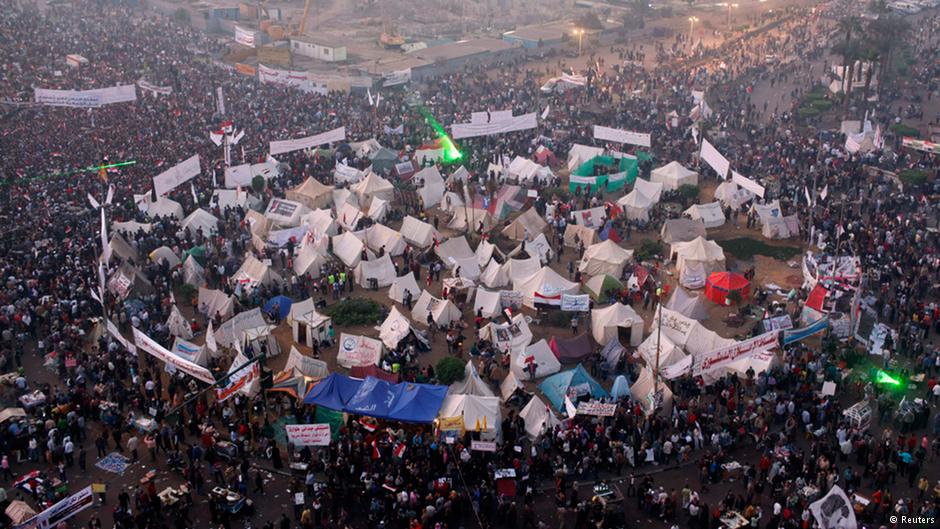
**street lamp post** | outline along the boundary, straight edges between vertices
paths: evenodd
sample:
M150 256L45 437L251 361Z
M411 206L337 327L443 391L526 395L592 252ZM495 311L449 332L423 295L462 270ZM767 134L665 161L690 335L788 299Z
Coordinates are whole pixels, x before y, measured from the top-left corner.
M584 30L582 29L577 29L573 32L578 35L578 56L580 57L582 53L582 45Z
M729 30L731 29L732 15L732 9L738 8L739 4L735 3L734 4L730 3L728 3L728 26Z
M688 19L690 23L690 48L694 48L694 36L693 38L694 30L694 24L700 20L697 17L693 16Z

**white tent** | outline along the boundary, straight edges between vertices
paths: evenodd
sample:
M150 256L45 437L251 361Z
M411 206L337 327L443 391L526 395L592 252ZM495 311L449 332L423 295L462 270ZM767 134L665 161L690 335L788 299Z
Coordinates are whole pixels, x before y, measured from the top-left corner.
M326 362L304 355L296 347L291 346L288 358L284 368L282 372L290 372L295 369L305 376L315 380L326 378L329 374L328 366Z
M396 277L396 271L389 254L385 254L383 257L368 261L360 261L355 270L355 276L359 285L365 288L371 288L371 280L375 279L377 288L387 287L391 285Z
M676 161L673 161L668 164L651 171L651 182L661 182L666 190L675 190L684 185L698 185L698 174L694 171L689 170Z
M191 324L183 315L176 304L172 306L171 312L166 324L171 335L188 340L193 338L193 334Z
M162 246L155 249L149 254L149 259L153 262L159 264L166 261L170 268L175 268L181 264L181 260L173 251L173 250L166 246Z
M649 220L649 211L660 199L664 185L660 182L651 182L637 178L632 191L617 201L617 204L622 207L627 218L631 220L639 220L644 222Z
M210 204L216 204L222 213L227 209L236 209L240 207L244 210L246 210L259 202L258 198L251 195L244 190L218 189L214 189Z
M412 298L417 299L421 292L421 289L418 285L414 275L410 270L402 276L397 277L393 280L388 293L389 298L399 303L404 303L405 291L411 292Z
M700 321L708 319L707 310L704 299L698 295L691 295L683 288L677 287L665 305L666 308L677 312L688 318Z
M342 163L336 163L334 170L334 181L338 183L353 183L358 182L363 179L365 173L351 166L346 165Z
M113 254L118 256L125 261L132 261L135 263L140 264L140 258L136 248L130 245L121 234L114 232L111 236L109 243L112 250Z
M336 222L344 228L350 231L356 231L359 222L363 217L362 211L356 206L347 202L341 204L336 207Z
M302 217L301 222L307 226L309 231L317 235L336 235L338 232L338 226L330 210L326 209L318 209L310 212Z
M401 341L411 333L415 332L410 320L393 305L388 315L379 328L379 337L384 345L391 350L395 349Z
M210 319L214 319L217 314L223 319L227 319L231 317L234 311L234 304L235 300L234 296L227 296L223 291L204 288L199 288L198 299L199 312L205 315Z
M477 258L478 264L481 268L486 266L490 261L494 254L496 254L502 257L502 252L493 244L486 240L481 240L475 252Z
M578 268L581 272L591 276L603 274L608 274L618 278L622 276L624 265L633 258L633 251L623 248L613 241L609 239L608 240L593 244L587 247Z
M356 194L359 199L360 204L365 204L374 197L387 201L394 199L394 187L391 183L375 173L370 171L366 177L349 188Z
M497 316L501 313L500 296L499 292L486 290L482 288L477 288L473 309L474 317L479 311L484 318L492 318Z
M761 230L764 237L771 239L783 239L793 237L799 235L800 226L798 216L795 214L783 217L772 217L765 220Z
M374 197L370 205L366 216L378 223L385 222L389 207L388 206L389 202L378 197Z
M529 328L524 315L517 313L512 319L511 323L498 323L492 322L482 327L478 333L479 339L484 340L488 340L494 344L494 348L502 352L522 353L526 347L530 344L533 337L531 330Z
M251 233L260 237L265 237L275 222L267 218L262 214L256 211L249 209L245 214L244 221L248 224Z
M514 280L513 289L522 292L525 305L535 309L535 303L554 305L561 305L561 294L578 294L581 286L564 278L552 269L548 267L543 267L537 272L524 280Z
M434 297L426 290L421 293L412 310L412 318L416 321L426 323L429 312L436 325L445 326L451 322L463 318L460 310L449 300L442 300Z
M539 233L534 239L527 241L521 241L518 246L511 251L508 255L514 257L523 253L523 250L529 257L538 257L542 263L550 263L553 254L553 250L544 233Z
M177 202L164 197L160 197L154 202L150 200L150 193L139 195L135 194L134 199L140 211L147 214L151 218L164 217L174 217L180 220L184 219L184 212L182 206Z
M362 367L372 365L379 365L384 349L383 343L379 340L363 336L341 333L339 343L339 348L337 356L337 362L340 366L350 369L353 367Z
M498 288L508 285L510 281L504 265L500 264L495 259L491 259L481 273L480 278L480 282L490 288Z
M446 191L443 196L442 200L440 204L440 209L445 212L453 214L457 208L465 205L463 198L458 193L450 191Z
M674 219L667 219L664 223L659 235L664 243L672 245L679 242L687 242L693 240L697 237L702 237L706 236L706 230L704 224L700 221L696 221L686 218L678 218Z
M573 144L568 154L567 165L569 171L573 171L583 164L595 157L603 154L604 149L599 147L595 147L578 144Z
M524 388L523 384L519 382L514 373L510 370L500 384L500 396L502 401L507 401L517 389Z
M273 198L269 204L264 216L275 224L284 227L295 227L301 225L301 218L311 211L301 203L278 198Z
M480 396L473 394L448 394L445 398L440 409L438 416L442 418L463 417L463 428L468 431L481 432L488 432L492 435L497 435L501 425L500 400L494 396Z
M286 192L286 199L301 203L310 209L328 208L331 204L333 187L325 185L314 178L308 177L301 185Z
M509 178L517 180L521 183L536 180L546 182L553 177L551 170L547 167L540 165L529 159L518 156L510 163L506 173Z
M471 359L465 366L465 375L463 380L451 384L448 390L448 395L471 395L483 397L495 397L495 394L488 384L481 378ZM455 415L441 415L445 417L451 417Z
M234 347L243 345L245 337L245 332L254 329L259 329L267 325L262 315L261 308L256 308L236 314L224 322L219 328L215 330L215 338L218 345L224 347ZM251 334L254 336L261 336L261 330Z
M571 248L577 248L579 240L586 247L598 242L599 239L597 233L594 229L587 227L574 224L567 224L566 230L564 234L564 245Z
M313 300L310 298L302 302L293 304L287 320L291 328L293 341L297 343L303 343L312 348L315 341L319 343L330 338L330 328L332 324L331 318L320 313L315 310ZM296 312L294 308L300 305Z
M723 250L717 243L699 237L691 241L672 244L672 253L678 258L676 267L679 277L680 284L691 289L704 288L706 277L713 272L725 270L725 256Z
M545 232L548 227L547 223L534 208L529 208L510 223L507 227L502 230L502 234L514 240L520 241L525 240L533 240L536 236Z
M275 283L282 283L282 278L268 266L253 256L249 254L239 269L233 276L233 281L249 288L253 288L260 285L269 286Z
M647 415L651 415L658 412L662 413L671 411L673 398L672 393L667 384L661 381L654 381L654 377L651 368L643 367L636 382L631 386L630 391L633 399L639 403Z
M333 203L334 207L338 208L343 204L349 203L357 207L360 205L357 196L348 189L346 187L332 190Z
M340 235L332 237L333 254L343 262L347 267L354 267L358 265L361 258L361 253L364 248L364 244L352 233L347 231Z
M246 187L251 186L255 177L260 176L267 181L277 176L279 172L277 160L269 156L265 162L226 167L224 175L224 186L230 189L234 189L239 186Z
M725 224L726 219L722 210L721 203L716 201L708 204L698 204L694 205L682 212L693 220L701 220L706 228L714 228L719 227Z
M367 247L377 254L384 248L385 254L392 256L398 256L403 253L407 244L399 232L384 225L380 224L375 224L364 230L364 241Z
M543 267L538 256L533 256L526 259L508 259L502 266L503 271L509 282L516 283L531 277L538 272Z
M733 209L738 209L745 203L753 199L756 195L750 191L740 187L734 181L728 180L719 184L714 193L714 198L719 201L724 205Z
M659 313L663 314L661 333L692 355L703 355L720 348L734 344L734 340L724 338L705 327L699 322L686 317L672 310L659 307L656 312L651 327L659 332Z
M435 252L442 261L443 265L448 269L452 269L457 266L459 260L472 259L475 263L477 262L476 255L470 247L465 236L451 238L435 247Z
M611 341L618 339L620 328L630 329L629 345L636 347L641 341L643 336L644 320L630 307L619 302L608 307L591 310L591 318L592 334L596 342L600 345L605 345Z
M448 228L459 231L467 230L472 233L485 232L489 232L497 224L488 210L461 206L454 209L454 216L448 224Z
M416 191L422 200L422 204L425 210L440 205L445 192L445 186L443 178L435 165L423 169L414 175L413 181L421 182L421 187Z
M188 284L195 287L200 287L206 284L204 267L201 266L195 258L189 257L182 265L184 283Z
M662 369L672 365L684 359L686 356L681 347L677 346L665 333L661 337L661 346L660 344L659 333L654 329L652 333L638 346L637 351L644 360L650 369L656 369L656 357L658 348L659 360L659 368Z
M440 240L440 234L429 224L411 216L405 216L400 232L405 240L412 245L418 248L424 249L432 245L435 240Z
M261 324L245 328L242 332L240 340L236 344L236 349L241 352L246 352L249 348L256 354L261 351L263 346L267 351L267 357L273 357L279 355L281 351L276 338L273 333L276 327L275 325Z
M295 256L293 262L293 271L298 277L306 274L313 278L319 278L321 274L321 267L329 261L326 249L326 238L323 236L321 245L314 242L306 242L300 247Z
M132 221L120 222L112 222L111 227L113 232L123 234L129 237L134 237L139 231L143 231L145 233L150 233L152 229L152 223L141 223L131 220Z
M527 366L535 364L535 379L542 378L558 372L562 368L558 359L552 351L545 339L542 339L528 346L523 350L519 351L515 350L512 352L511 365L511 370L519 380L532 380L533 378Z
M465 280L469 280L473 282L477 281L481 275L481 271L475 256L471 257L454 259L452 274L453 278L460 278Z
M533 396L526 406L520 411L519 416L524 420L526 433L531 440L535 440L542 435L552 432L556 426L560 426L561 422L541 399L537 396Z
M218 225L219 219L201 208L195 210L186 217L182 224L182 228L189 231L194 236L200 229L204 237L209 237L218 232Z

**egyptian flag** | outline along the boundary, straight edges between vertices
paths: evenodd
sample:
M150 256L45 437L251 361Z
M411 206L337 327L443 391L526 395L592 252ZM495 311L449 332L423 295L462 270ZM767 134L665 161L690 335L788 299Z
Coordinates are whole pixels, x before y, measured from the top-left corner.
M373 451L372 454L372 459L381 459L381 453L378 447L377 441L373 439L372 444Z
M406 444L400 442L395 445L393 452L395 457L400 459L401 458L402 458L404 453L405 453L406 448Z

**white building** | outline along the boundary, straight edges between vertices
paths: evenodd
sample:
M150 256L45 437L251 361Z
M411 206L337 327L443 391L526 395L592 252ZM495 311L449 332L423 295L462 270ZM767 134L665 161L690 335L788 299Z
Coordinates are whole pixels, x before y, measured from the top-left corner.
M295 54L320 60L327 62L339 62L347 60L347 50L345 46L333 46L317 43L306 37L291 37L291 51Z

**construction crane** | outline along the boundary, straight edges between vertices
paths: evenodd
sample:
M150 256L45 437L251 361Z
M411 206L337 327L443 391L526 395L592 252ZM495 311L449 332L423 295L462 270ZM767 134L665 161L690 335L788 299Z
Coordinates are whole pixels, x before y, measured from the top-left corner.
M310 8L313 0L305 0L304 8L302 18L299 25L296 31L292 34L295 36L304 35L305 31L306 23Z

